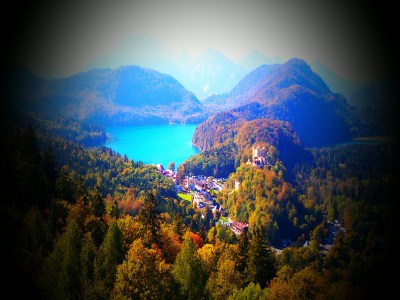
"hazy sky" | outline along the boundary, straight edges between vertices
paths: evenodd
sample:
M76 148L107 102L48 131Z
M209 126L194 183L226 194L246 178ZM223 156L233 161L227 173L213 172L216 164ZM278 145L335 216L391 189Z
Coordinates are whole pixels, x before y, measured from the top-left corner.
M294 57L299 57L311 62L319 60L345 79L367 79L379 75L387 57L374 11L363 6L347 3L353 1L323 1L211 0L194 1L188 0L152 0L138 1L118 0L108 1L54 1L37 5L20 24L15 53L18 53L18 62L22 63L39 75L46 77L57 77L69 75L79 71L92 60L105 54L117 44L134 35L145 34L157 40L176 55L184 50L195 57L211 46L219 50L232 59L236 59L246 54L250 49L256 49L268 56L278 56L285 60Z

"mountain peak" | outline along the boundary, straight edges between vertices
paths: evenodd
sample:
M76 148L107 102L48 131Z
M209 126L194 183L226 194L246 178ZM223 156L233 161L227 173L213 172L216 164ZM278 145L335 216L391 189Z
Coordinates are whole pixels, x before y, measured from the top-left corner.
M264 107L262 113L270 118L291 122L293 126L306 145L315 145L346 140L349 133L344 117L347 113L345 105L340 97L332 93L319 75L314 72L304 59L294 58L283 64L263 65L248 74L233 88L230 94L214 99L207 99L204 103L216 109L237 108L256 101ZM335 132L335 136L326 137L326 132ZM258 111L252 112L251 116L260 115Z
M225 62L229 61L231 63L229 60L223 53L212 47L210 47L198 58L201 60L205 60L219 62L223 61Z
M282 66L294 69L294 73L290 71L291 73L296 74L297 82L314 91L320 94L332 93L326 83L321 77L321 76L313 71L311 67L304 59L296 58L291 58Z
M259 66L266 65L270 65L280 63L282 63L282 61L278 56L272 57L268 57L259 51L255 49L253 49L245 55L238 63L240 66L248 71L252 71L259 67Z
M301 70L309 72L312 72L311 68L307 62L303 59L299 58L292 58L288 60L284 65L295 67Z
M205 54L220 55L224 55L221 52L214 48L215 47L210 46L210 48L209 46L205 52Z

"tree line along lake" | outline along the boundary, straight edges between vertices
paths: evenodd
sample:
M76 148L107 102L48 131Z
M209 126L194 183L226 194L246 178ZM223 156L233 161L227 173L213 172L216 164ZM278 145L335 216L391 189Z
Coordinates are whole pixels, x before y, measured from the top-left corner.
M200 153L199 149L192 144L192 137L196 128L197 124L164 124L162 125L128 126L114 126L105 128L108 137L104 146L108 147L121 154L135 161L141 161L145 164L161 164L167 169L169 162L174 162L176 168L191 156ZM325 145L317 148L326 147L332 147L345 146L351 144L362 144L373 145L381 143L383 141L376 138L358 139L344 143Z
M104 146L108 147L121 154L135 161L141 161L145 164L162 164L165 169L172 160L175 164L176 168L191 156L200 153L199 149L192 144L192 137L196 128L197 124L166 124L164 125L132 126L118 126L105 128L108 138Z

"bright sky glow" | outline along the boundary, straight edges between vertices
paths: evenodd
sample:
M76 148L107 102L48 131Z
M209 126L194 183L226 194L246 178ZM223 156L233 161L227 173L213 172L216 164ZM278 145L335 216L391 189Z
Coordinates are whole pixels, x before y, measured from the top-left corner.
M184 0L165 1L161 0L130 1L126 0L104 1L89 0L59 4L58 0L45 5L32 12L31 19L26 21L24 33L20 38L19 61L37 74L48 78L66 76L80 71L93 60L111 51L115 46L136 35L144 34L157 40L166 50L176 55L186 52L193 56L198 56L211 46L219 50L231 59L236 60L251 50L256 49L269 57L278 56L284 61L293 57L303 58L309 62L320 61L342 77L351 80L364 80L379 75L383 55L369 14L345 1L308 1L217 0L204 0L200 1Z

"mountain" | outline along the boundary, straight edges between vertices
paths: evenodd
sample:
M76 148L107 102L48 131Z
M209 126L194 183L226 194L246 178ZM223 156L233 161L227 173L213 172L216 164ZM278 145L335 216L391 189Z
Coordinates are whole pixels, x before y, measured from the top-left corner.
M209 48L207 51L197 58L194 59L186 54L181 55L177 63L179 69L179 73L175 74L176 78L182 82L185 87L192 91L201 99L206 98L214 94L224 93L232 89L247 72L246 70L239 66L215 49Z
M303 59L289 59L285 64L265 65L261 66L246 76L228 93L208 98L204 101L204 105L217 112L241 107L250 103L257 103L261 105L253 105L251 110L246 109L239 113L239 118L246 112L246 119L250 120L262 117L290 122L305 146L315 146L346 141L350 138L348 120L351 118L345 98L341 95L332 93L326 84L310 67ZM208 130L203 126L199 126L199 130Z
M326 83L315 73L311 69L304 60L296 59L292 59L283 64L263 65L246 75L228 94L216 96L206 99L204 103L231 108L239 106L246 103L254 101L266 104L270 104L280 102L291 95L294 89L303 89L315 94L323 96L332 95Z
M146 35L135 35L122 40L113 47L107 52L95 58L91 61L83 68L83 72L101 68L107 68L116 69L123 66L136 65L156 70L162 73L168 74L176 78L176 75L179 75L179 71L174 62L174 59L172 55L166 51L166 47L164 46L156 40Z
M270 64L282 63L282 60L278 57L276 56L271 58L266 56L258 51L254 49L253 49L244 57L238 62L238 65L249 72L252 71L258 67L265 64L272 65Z
M124 39L105 53L97 57L88 63L82 70L84 72L94 69L103 68L110 68L114 69L129 65L136 65L156 70L162 73L169 74L178 80L187 89L191 91L200 99L204 99L212 95L226 92L231 90L234 85L249 71L236 64L216 49L210 48L200 56L195 58L191 57L186 53L182 53L179 57L175 57L172 53L169 53L165 46L160 43L156 40L146 35L138 35Z
M14 98L24 99L17 102L19 106L26 110L46 115L58 114L63 116L72 117L80 121L103 125L133 125L158 123L179 122L196 123L204 119L202 105L194 95L183 87L177 80L170 76L153 70L135 66L126 66L115 70L107 69L96 69L65 78L53 80L42 80L36 81L32 77L30 81L39 83L22 94L16 86L12 91ZM23 81L19 85L27 87Z

